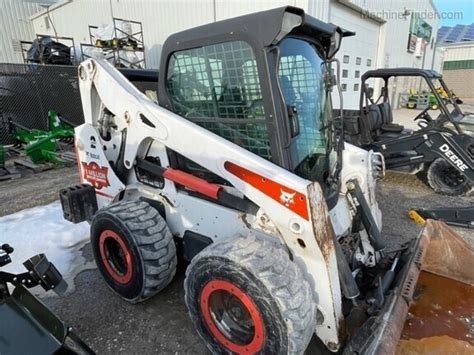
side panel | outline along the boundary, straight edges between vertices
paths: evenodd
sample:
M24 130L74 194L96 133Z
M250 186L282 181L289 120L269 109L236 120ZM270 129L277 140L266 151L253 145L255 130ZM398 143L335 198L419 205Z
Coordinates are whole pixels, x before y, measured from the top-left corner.
M166 181L167 187L161 190L145 186L139 183L134 186L128 186L123 198L126 200L133 200L142 197L158 201L164 206L167 223L174 237L182 238L186 231L191 231L209 237L214 240L226 238L239 234L244 235L248 234L251 224L255 222L255 217L187 194L183 192L170 193L170 190L175 189L172 182Z
M96 191L98 206L100 208L109 204L120 192L124 190L125 186L116 175L110 164L104 151L104 146L109 146L112 151L112 144L102 141L96 130L91 124L86 123L75 128L76 144L76 149L78 164L78 172L80 176L81 183L88 183L94 186Z

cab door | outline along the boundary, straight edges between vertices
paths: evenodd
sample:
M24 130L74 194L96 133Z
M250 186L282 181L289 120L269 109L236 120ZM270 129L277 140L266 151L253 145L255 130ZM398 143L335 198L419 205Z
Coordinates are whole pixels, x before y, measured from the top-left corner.
M174 52L170 57L168 63L165 87L174 112L191 121L259 156L280 165L277 158L278 154L272 147L271 141L274 137L270 132L268 121L273 119L265 110L264 97L256 57L253 49L247 42L240 40L227 42ZM174 163L180 168L214 182L218 182L219 178L187 159L173 153L174 157Z

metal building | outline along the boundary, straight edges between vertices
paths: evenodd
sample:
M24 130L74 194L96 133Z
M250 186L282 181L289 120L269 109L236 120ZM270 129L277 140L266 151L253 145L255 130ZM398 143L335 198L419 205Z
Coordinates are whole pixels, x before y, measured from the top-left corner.
M344 108L354 108L358 107L360 92L360 76L369 69L393 67L407 67L424 68L441 70L440 52L434 46L438 24L438 13L432 0L397 1L385 0L340 0L331 2L329 20L334 23L356 32L356 36L343 41L341 50L338 54L342 64L342 83L344 94ZM393 79L389 82L392 106L397 108L399 94L419 85L419 79L407 77ZM381 82L373 82L376 94Z
M59 36L73 37L76 43L89 42L88 25L104 25L110 23L113 17L141 21L143 25L144 40L146 47L145 53L148 68L158 68L162 44L170 34L192 27L227 18L289 4L310 10L313 15L319 18L327 19L329 0L297 0L251 1L247 0L237 1L213 0L184 0L174 1L168 0L152 1L130 0L93 1L85 0L66 0L57 3L49 8L49 14L54 25L48 24L46 11L39 12L30 18L34 26L36 32L54 35L54 28Z
M0 63L21 63L22 59L20 43L20 40L33 38L35 35L35 31L32 23L28 18L42 9L38 3L14 0L0 0Z
M448 86L462 99L474 99L474 41L463 41L461 42L440 44L440 48L444 51L443 76Z
M142 22L147 68L158 68L162 44L170 34L185 29L211 22L248 13L286 5L301 7L311 15L325 21L332 22L356 33L356 36L345 40L338 55L342 65L342 82L344 93L344 107L353 108L357 106L360 92L360 76L367 70L380 67L391 67L404 66L440 69L439 51L436 51L433 45L438 25L437 12L432 0L413 0L409 2L385 0L179 0L175 1L169 0L146 1L142 0L116 0L102 1L80 0L60 0L46 10L39 11L29 18L35 33L73 37L76 43L89 43L88 25L106 25L115 17ZM393 99L414 84L409 81L394 82Z

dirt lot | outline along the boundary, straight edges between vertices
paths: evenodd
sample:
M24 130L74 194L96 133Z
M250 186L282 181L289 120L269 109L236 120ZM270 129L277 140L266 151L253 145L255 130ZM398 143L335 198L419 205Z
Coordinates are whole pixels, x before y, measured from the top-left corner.
M181 354L196 353L205 353L206 349L195 332L188 318L183 299L184 295L182 288L185 266L181 264L174 282L161 293L145 303L137 305L130 305L113 294L104 283L96 269L84 271L75 278L76 290L62 298L48 297L43 300L67 322L72 325L77 332L95 351L102 354L131 353L177 353ZM422 207L437 206L468 205L473 197L452 198L435 194L414 176L391 173L379 186L379 202L383 211L384 235L395 244L417 235L421 228L408 219L406 212L409 207L414 206ZM60 188L77 182L75 168L65 168L45 172L22 179L0 184L0 215L9 214L21 209L54 201ZM87 259L92 260L90 245L83 247L83 254ZM474 233L463 232L464 236L474 244Z
M26 170L21 171L24 176L20 179L0 181L0 216L8 215L23 209L50 203L59 199L59 190L74 184L79 183L76 167L62 168L44 171L40 173L34 174Z

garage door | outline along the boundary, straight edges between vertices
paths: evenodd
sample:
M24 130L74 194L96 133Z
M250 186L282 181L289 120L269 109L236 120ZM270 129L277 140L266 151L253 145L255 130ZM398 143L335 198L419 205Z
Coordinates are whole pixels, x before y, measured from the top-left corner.
M376 67L376 61L379 38L379 31L380 27L378 23L368 19L364 19L360 14L349 8L340 4L332 3L330 14L330 22L356 33L356 35L342 40L342 46L336 57L340 60L341 66L341 84L343 92L343 102L344 108L351 109L358 108L359 104L360 90L360 76L367 71ZM333 93L333 102L335 107L339 107L339 100L336 94L338 93Z

